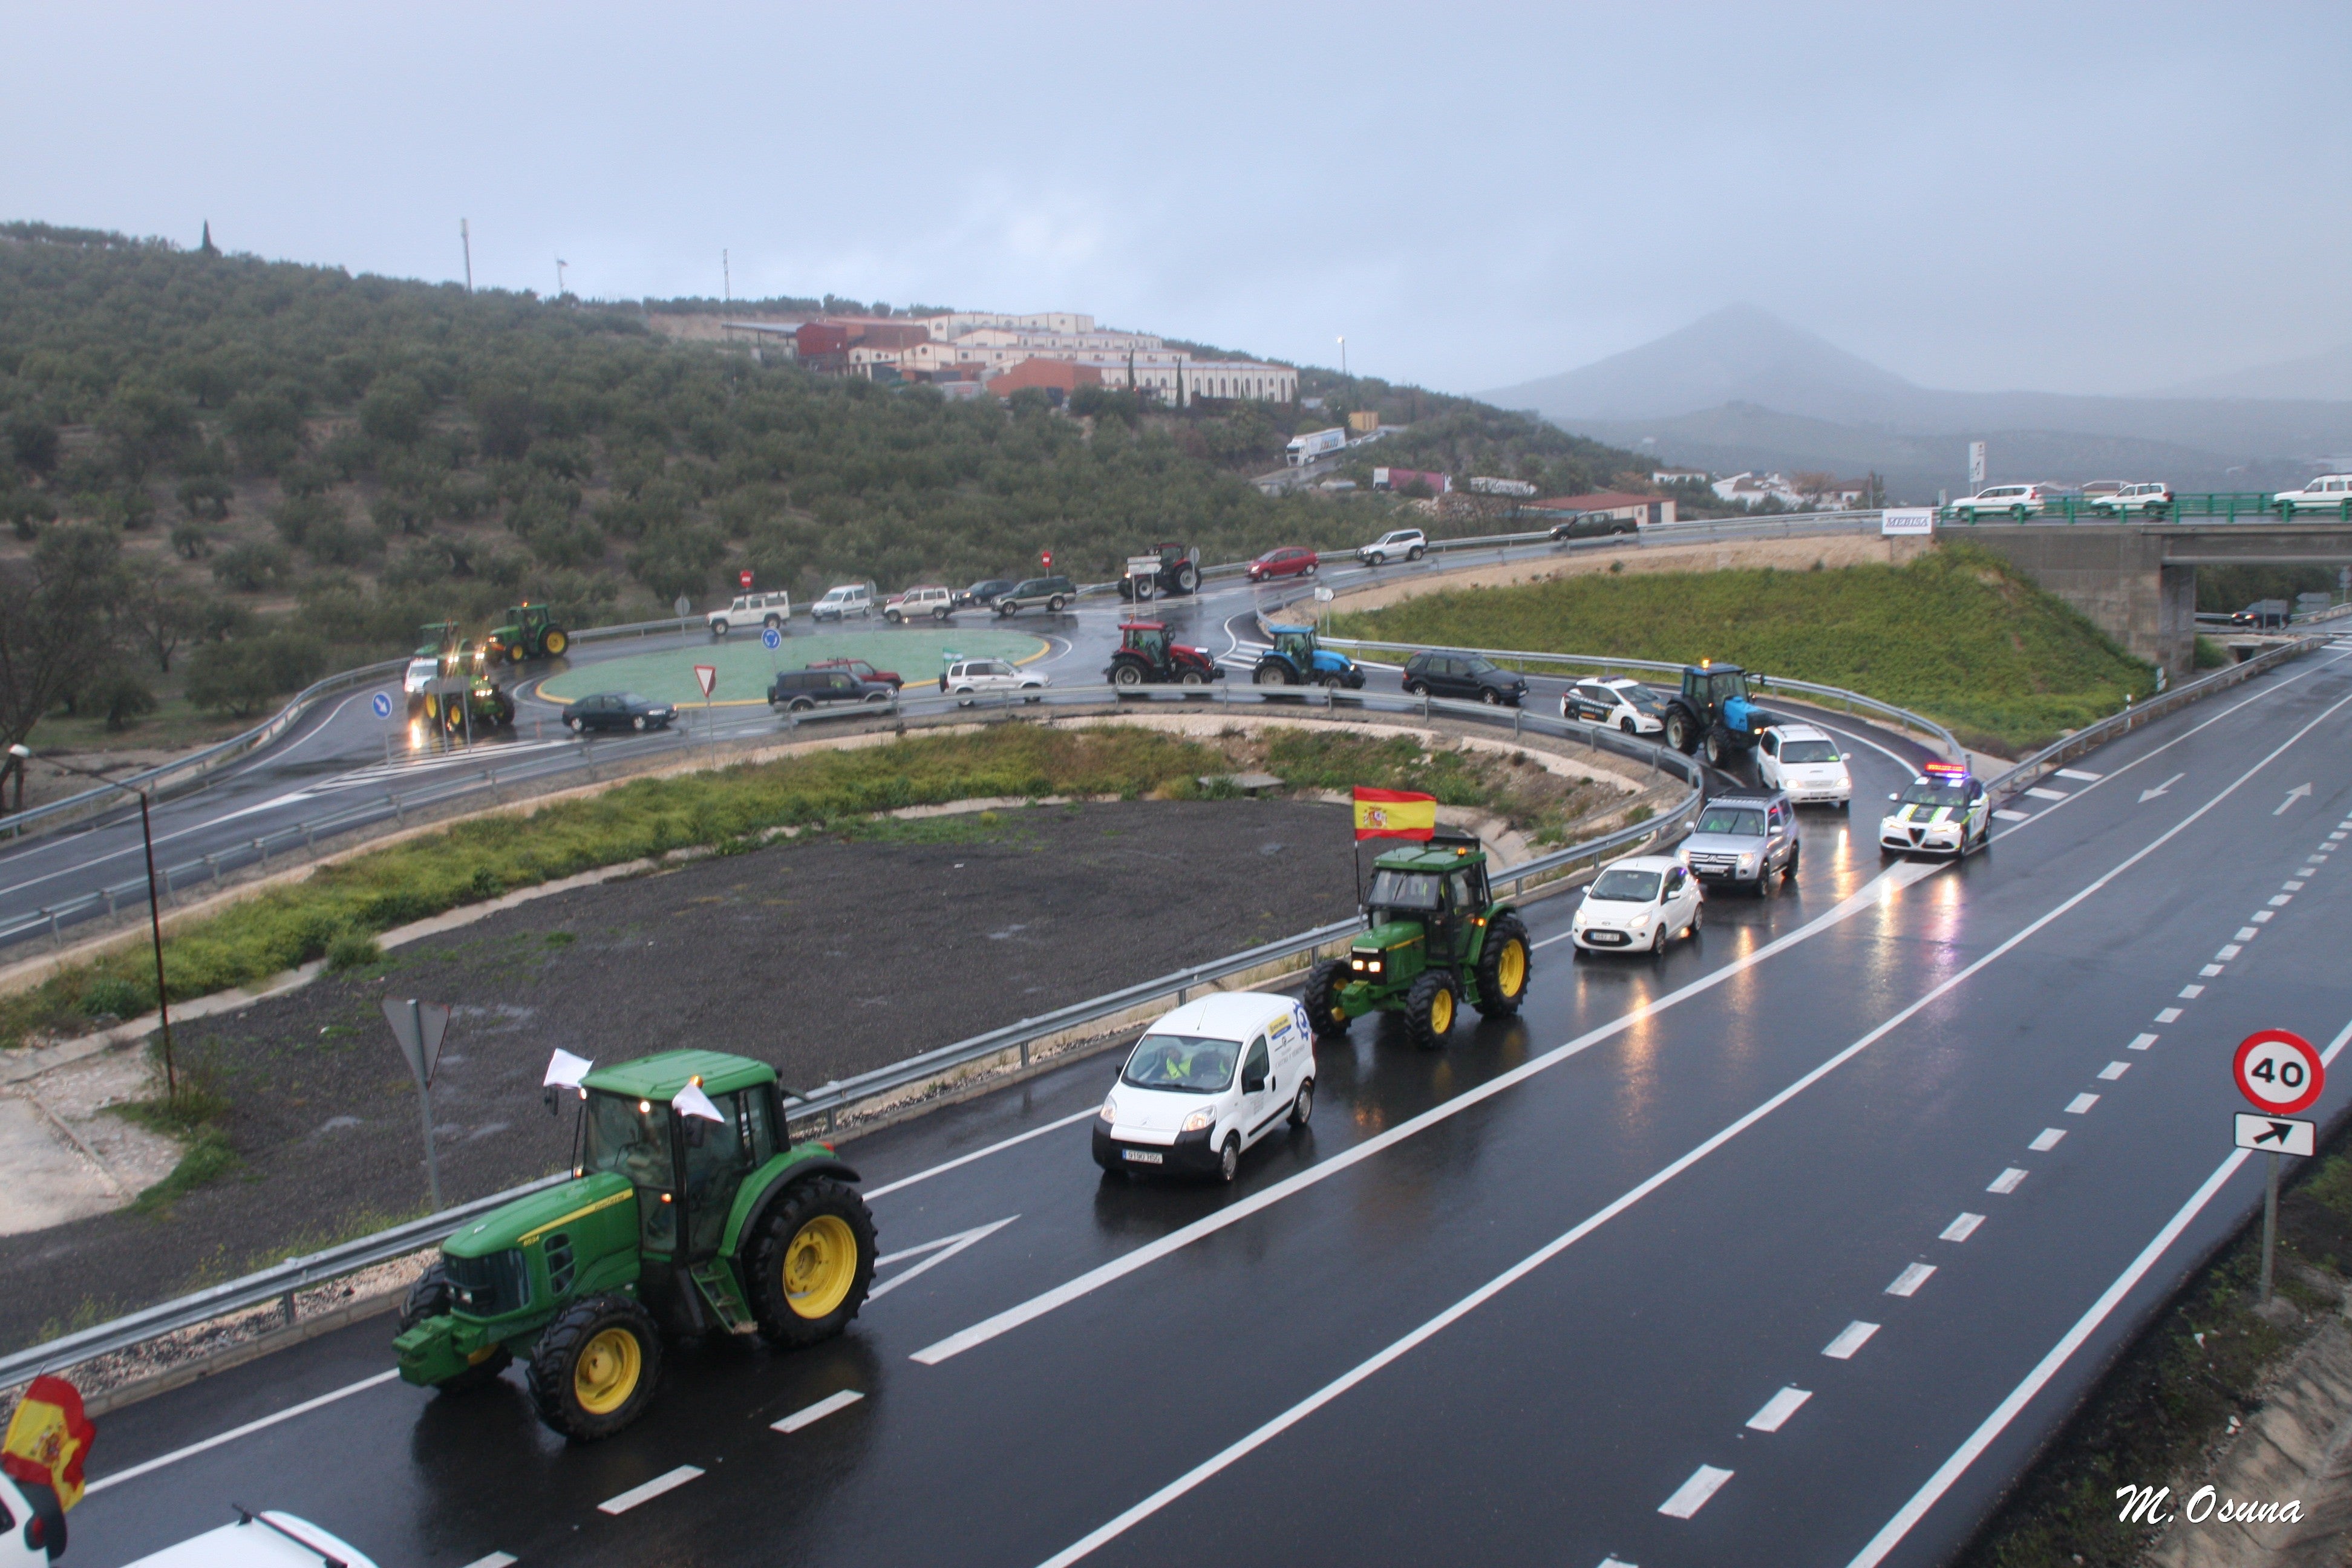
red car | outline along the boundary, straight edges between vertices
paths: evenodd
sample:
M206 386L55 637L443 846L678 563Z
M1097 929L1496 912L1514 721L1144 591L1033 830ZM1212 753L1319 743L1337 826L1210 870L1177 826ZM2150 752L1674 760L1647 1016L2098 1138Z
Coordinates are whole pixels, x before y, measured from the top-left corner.
M1247 569L1248 580L1257 583L1286 576L1314 576L1318 569L1318 552L1299 547L1284 547L1269 551L1255 560Z
M812 662L804 668L811 669L843 669L865 681L886 684L895 691L904 685L899 673L877 669L867 660L854 658L835 658Z

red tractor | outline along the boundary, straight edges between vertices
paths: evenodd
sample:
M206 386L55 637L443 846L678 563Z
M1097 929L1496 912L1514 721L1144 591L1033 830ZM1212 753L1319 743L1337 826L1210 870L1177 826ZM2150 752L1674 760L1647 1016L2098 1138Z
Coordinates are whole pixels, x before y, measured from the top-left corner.
M1173 683L1198 687L1223 678L1224 673L1205 648L1174 643L1166 624L1156 622L1131 622L1121 625L1122 640L1104 675L1108 683L1125 689L1150 683Z

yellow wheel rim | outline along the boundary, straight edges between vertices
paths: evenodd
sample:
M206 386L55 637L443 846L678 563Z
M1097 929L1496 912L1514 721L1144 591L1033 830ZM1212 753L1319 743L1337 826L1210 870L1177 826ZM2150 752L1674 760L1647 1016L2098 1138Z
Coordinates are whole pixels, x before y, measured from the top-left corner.
M847 1222L834 1215L820 1215L808 1221L791 1240L782 1265L782 1282L788 1303L796 1315L810 1320L823 1319L837 1310L851 1289L856 1273L858 1243Z
M643 1352L635 1334L618 1327L603 1330L590 1340L574 1364L574 1397L582 1407L594 1415L608 1414L623 1405L636 1390L643 1370Z
M568 640L565 635L560 631L551 631L544 638L544 647L550 655L561 655L567 646Z
M1527 973L1527 952L1525 944L1515 937L1506 942L1497 959L1496 969L1497 988L1503 999L1517 997L1523 988Z
M1434 1034L1444 1035L1449 1032L1454 1020L1454 1005L1452 991L1440 987L1433 997L1429 1011L1430 1027Z

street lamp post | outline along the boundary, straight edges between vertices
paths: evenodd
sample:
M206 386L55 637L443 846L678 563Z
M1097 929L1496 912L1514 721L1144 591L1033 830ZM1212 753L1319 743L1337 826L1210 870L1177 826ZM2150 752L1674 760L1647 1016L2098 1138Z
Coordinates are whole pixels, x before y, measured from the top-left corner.
M160 928L160 910L154 862L149 798L147 793L104 775L49 758L51 765L133 795L139 800L151 915L151 930L158 998L159 1022L166 1072L167 1100L176 1100L176 1082ZM9 746L9 752L22 763L31 758L30 749L20 743Z

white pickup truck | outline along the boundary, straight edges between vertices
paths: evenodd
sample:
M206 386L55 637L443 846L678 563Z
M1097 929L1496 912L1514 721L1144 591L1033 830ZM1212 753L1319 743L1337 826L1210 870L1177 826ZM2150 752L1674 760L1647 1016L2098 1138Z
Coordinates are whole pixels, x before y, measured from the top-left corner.
M792 616L788 593L778 591L738 595L726 608L710 612L707 618L712 635L724 638L736 625L780 627Z

